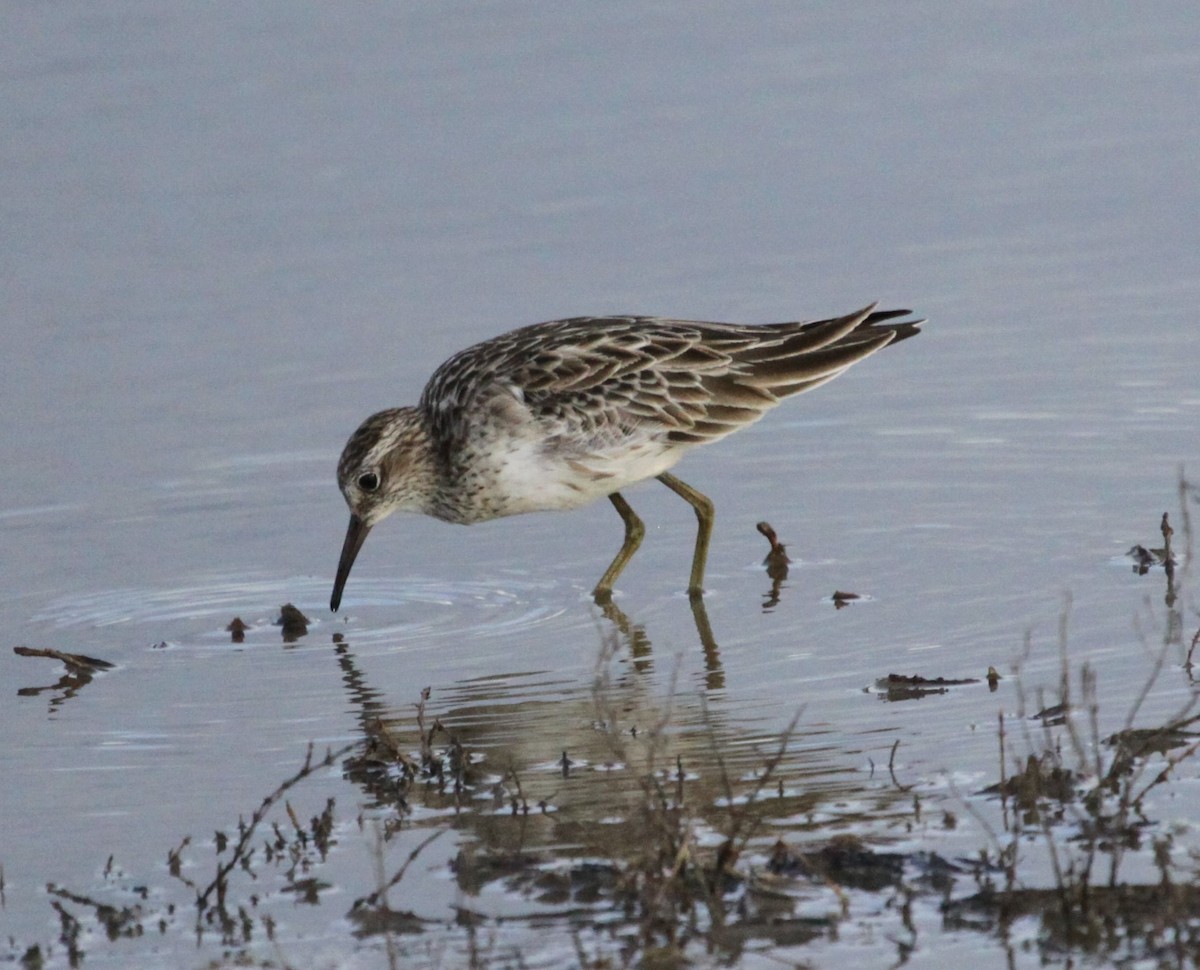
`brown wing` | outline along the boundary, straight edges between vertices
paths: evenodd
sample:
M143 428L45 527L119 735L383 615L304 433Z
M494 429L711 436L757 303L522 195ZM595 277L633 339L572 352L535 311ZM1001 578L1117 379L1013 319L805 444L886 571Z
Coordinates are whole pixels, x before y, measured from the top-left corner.
M565 437L590 450L630 438L660 436L680 444L712 441L758 419L784 397L817 387L880 348L916 333L921 321L889 322L909 311L875 311L872 305L847 316L823 321L750 326L646 317L574 318L526 327L471 347L449 359L432 377L420 400L438 436L457 437L447 423L449 413L462 413L466 396L493 395L500 387L515 396L561 445Z

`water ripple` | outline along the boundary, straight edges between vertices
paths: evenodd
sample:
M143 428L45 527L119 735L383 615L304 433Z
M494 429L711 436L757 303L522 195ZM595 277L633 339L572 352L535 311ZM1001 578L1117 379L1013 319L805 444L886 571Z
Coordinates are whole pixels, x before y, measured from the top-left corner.
M473 582L358 580L337 616L328 612L328 580L306 577L286 579L222 580L171 588L127 588L72 595L52 602L33 619L57 629L156 625L153 637L170 640L195 636L227 639L226 626L236 614L249 625L248 640L258 631L270 631L272 638L279 636L274 621L282 604L290 601L310 618L309 633L340 632L353 636L355 643L420 639L504 637L550 624L564 628L590 626L593 620L580 591L557 584L531 581Z

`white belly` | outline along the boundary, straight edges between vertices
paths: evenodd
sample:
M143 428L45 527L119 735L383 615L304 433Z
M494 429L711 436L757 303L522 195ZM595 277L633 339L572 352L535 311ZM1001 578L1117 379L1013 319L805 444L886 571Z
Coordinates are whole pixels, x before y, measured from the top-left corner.
M663 442L648 441L635 445L626 444L607 452L594 453L581 458L565 458L560 454L547 455L541 442L526 442L513 448L496 465L496 494L504 497L502 510L497 510L497 514L506 515L537 511L574 509L590 503L632 484L658 475L672 467L682 454L681 450L663 446Z

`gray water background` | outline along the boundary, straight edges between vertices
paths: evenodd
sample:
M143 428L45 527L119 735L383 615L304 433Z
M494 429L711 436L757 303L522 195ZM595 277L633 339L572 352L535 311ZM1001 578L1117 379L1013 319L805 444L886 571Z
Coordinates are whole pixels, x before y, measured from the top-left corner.
M628 493L650 530L617 600L654 645L650 693L696 696L744 730L770 735L804 706L803 723L837 737L829 763L859 771L903 737L905 770L932 785L992 780L996 712L1016 709L1015 693L965 693L917 705L886 705L861 690L888 672L971 677L1011 664L1031 630L1030 688L1058 683L1057 626L1069 594L1071 656L1099 665L1105 710L1118 727L1162 636L1161 579L1134 576L1120 556L1135 542L1157 545L1161 512L1178 513L1177 472L1200 452L1199 243L1200 15L1193 4L869 3L820 7L781 3L322 5L10 4L0 36L0 347L5 421L0 439L0 631L4 933L36 939L57 925L37 887L95 877L111 852L132 872L156 873L181 833L205 834L258 801L266 778L292 771L309 740L331 745L357 736L328 636L344 632L391 706L407 711L423 685L465 710L486 694L552 762L609 629L586 595L621 538L610 507L500 521L466 530L412 517L382 524L364 548L337 618L326 607L346 515L333 472L344 438L371 410L414 401L431 369L456 349L515 326L566 315L636 312L755 323L834 314L877 300L930 317L925 332L676 468L718 506L707 599L723 676L714 682L683 594L692 541L692 512L654 483ZM13 656L22 644L98 655L119 666L64 702L15 692L57 677L52 664ZM773 523L796 561L778 607L764 612L759 519ZM285 650L270 621L287 600L316 620L307 638ZM254 626L245 648L230 646L224 626L236 614ZM420 903L443 917L447 888L431 876ZM836 588L867 594L868 602L837 611L826 600ZM1171 710L1183 691L1172 681L1150 699L1148 710ZM552 712L520 722L527 701Z

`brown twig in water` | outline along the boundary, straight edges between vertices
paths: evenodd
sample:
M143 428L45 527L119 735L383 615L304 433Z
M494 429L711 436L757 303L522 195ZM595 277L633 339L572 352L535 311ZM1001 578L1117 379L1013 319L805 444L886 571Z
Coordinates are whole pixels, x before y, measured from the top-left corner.
M1193 655L1200 641L1200 628L1199 626L1192 638L1187 654L1185 664L1185 669L1191 669L1193 665Z
M374 906L378 905L388 890L399 883L403 878L411 864L416 860L426 847L449 830L445 829L437 829L419 843L409 854L407 858L400 868L386 883L370 894L355 900L351 907L352 910L358 909L364 906Z
M197 894L197 908L202 911L207 907L210 896L216 891L219 906L223 909L228 875L236 867L242 863L256 828L265 818L270 809L283 797L285 793L320 767L326 767L354 748L353 744L345 746L335 752L329 750L318 765L312 763L313 746L310 741L303 766L297 773L284 781L272 792L265 797L253 814L248 825L242 825L239 838L228 861L218 866L217 873L212 882Z
M889 754L888 766L889 772L893 782L898 789L906 792L912 790L913 785L904 785L899 782L894 770L894 760L896 752L900 743L900 739L896 739L893 744Z
M785 565L791 561L786 554L786 546L779 541L776 532L770 524L764 521L756 523L756 530L765 537L770 544L770 551L763 563L769 566L773 563L781 563Z
M15 655L30 657L38 657L56 660L63 663L71 670L89 673L113 668L114 664L104 660L80 654L69 653L51 649L37 648L32 648L25 646L15 646L13 650Z

